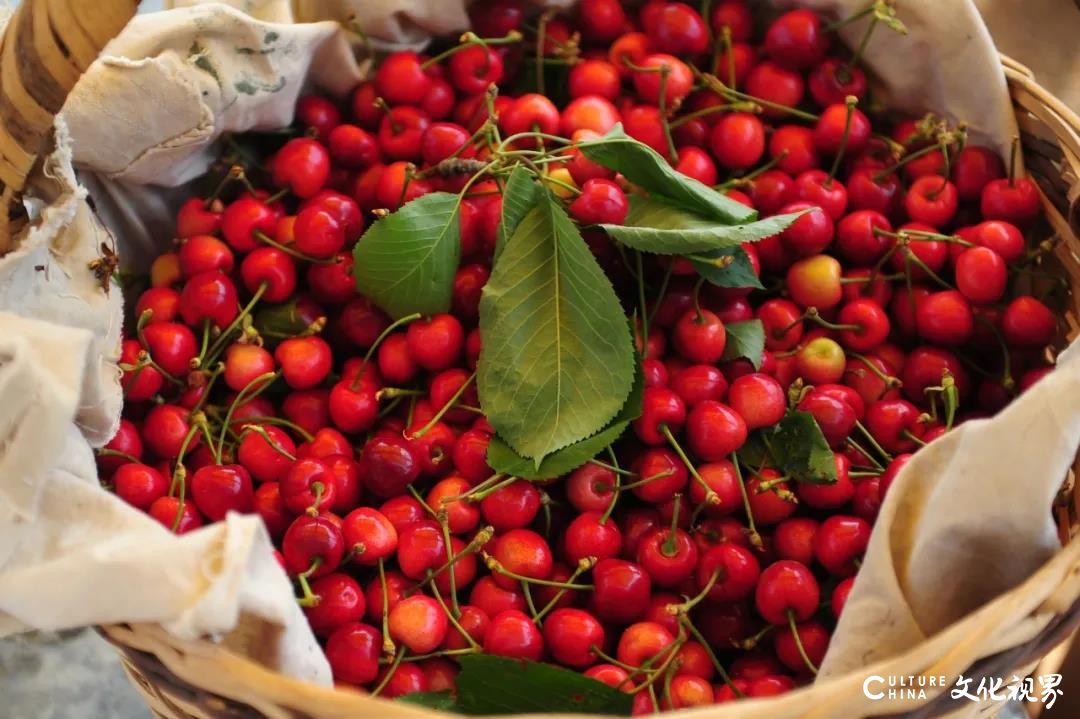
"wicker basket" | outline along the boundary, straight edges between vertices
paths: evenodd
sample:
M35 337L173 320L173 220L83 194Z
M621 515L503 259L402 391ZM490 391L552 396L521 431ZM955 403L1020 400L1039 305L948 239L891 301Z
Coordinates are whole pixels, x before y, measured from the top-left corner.
M1071 542L1080 512L1080 494L1071 476L1066 479L1057 513L1064 549L1026 582L946 630L957 640L928 654L920 647L859 674L808 687L786 698L800 702L800 716L837 719L868 715L860 684L866 674L928 675L1005 677L1028 673L1080 625L1080 537ZM112 625L99 630L118 649L127 672L157 716L169 719L310 718L327 719L363 716L430 717L435 714L420 707L375 699L353 690L324 688L289 679L212 641L182 641L168 634L159 625ZM0 255L7 249L25 218L18 200L36 160L49 143L53 118L83 71L134 15L138 0L112 0L87 3L80 0L22 0L6 30L0 52L0 195L9 211L0 213ZM1035 82L1031 71L1007 57L1001 58L1015 106L1027 167L1042 188L1047 220L1058 239L1053 255L1072 288L1061 345L1080 334L1080 118ZM958 709L946 692L927 699L923 706L906 716L936 717ZM706 707L682 715L715 716L725 711Z

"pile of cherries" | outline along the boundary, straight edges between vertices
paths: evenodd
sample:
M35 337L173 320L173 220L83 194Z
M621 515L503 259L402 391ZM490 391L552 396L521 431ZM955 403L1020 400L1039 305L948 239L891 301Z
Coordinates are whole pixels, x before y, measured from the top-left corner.
M475 652L557 663L634 694L636 714L778 694L811 680L826 651L889 484L913 451L964 420L991 415L1051 369L1045 350L1056 334L1056 316L1041 299L1016 290L1037 286L1047 245L1025 240L1038 231L1041 198L1031 180L1012 176L1001 158L935 117L896 121L868 110L866 75L826 22L810 10L792 10L760 27L744 0L715 0L708 17L682 2L583 0L569 15L529 15L519 0L480 0L472 5L473 32L438 56L392 53L344 105L317 95L299 101L295 132L260 166L227 162L215 192L186 201L176 219L176 247L156 260L121 349L126 404L120 430L98 457L102 480L124 500L181 534L236 512L261 515L339 682L388 697L454 687L455 656ZM638 281L647 288L649 312L636 318L645 382L642 416L613 448L563 477L531 482L495 473L485 458L494 431L479 408L472 372L482 359L477 306L490 269L501 212L500 183L470 174L497 158L491 137L535 133L525 146L549 152L545 175L632 309ZM686 174L767 215L809 209L784 233L743 247L765 290L704 285L688 260L647 256L639 277L616 244L590 225L624 220L632 187L576 151L572 143L604 134L618 122ZM351 250L372 220L431 190L462 191L461 254L450 313L393 322L355 287ZM836 483L810 485L738 456L750 432L772 426L794 409L812 414L835 453ZM762 357L723 361L729 325L754 319L765 327ZM513 91L527 81L569 94L562 108L542 93Z

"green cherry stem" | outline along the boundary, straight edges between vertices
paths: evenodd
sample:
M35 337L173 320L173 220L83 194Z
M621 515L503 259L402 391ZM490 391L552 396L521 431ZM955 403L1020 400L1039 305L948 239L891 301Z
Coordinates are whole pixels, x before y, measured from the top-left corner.
M313 593L310 587L309 580L312 574L320 568L323 562L323 558L319 556L313 558L309 568L297 575L297 581L301 588L303 596L298 601L299 606L307 608L317 606L321 600L320 596Z
M542 609L537 613L537 619L541 620L558 605L558 603L569 590L568 588L564 587L559 589L556 593ZM583 558L579 561L578 565L567 581L573 583L583 572L591 570L598 560L591 556Z
M359 382L362 377L367 366L380 344L395 330L423 317L420 313L414 313L395 320L380 333L366 352L358 369L356 376L350 386L350 391L356 391L359 386Z
M682 498L681 492L673 495L673 508L671 524L668 535L664 542L660 548L661 553L666 557L671 558L676 556L678 550L676 541L677 535L680 506Z
M454 405L461 397L476 378L477 374L475 370L461 385L447 401L423 427L407 436L408 439L418 439L431 430Z
M694 480L702 487L705 493L704 504L718 505L720 501L719 497L716 493L701 476L669 429L665 424L660 424L659 429L660 433L666 438L668 442L684 464Z
M437 55L430 58L421 64L421 69L426 70L436 64L473 45L505 45L520 42L523 36L518 30L511 30L505 36L498 38L480 38L475 33L467 32L460 37L458 44Z
M218 440L216 456L222 456L228 430L231 425L231 421L236 408L256 397L272 384L281 375L281 370L265 373L254 378L239 392L228 408Z
M852 119L858 100L855 96L849 95L845 97L846 112L845 123L840 145L830 170L827 180L824 184L826 187L830 186L838 172L848 144Z
M742 473L739 459L737 453L733 452L730 456L736 476L737 483L739 487L748 523L748 535L752 546L761 549L764 545L763 541L756 527L751 504Z
M379 558L377 562L377 566L382 597L381 619L382 623L383 646L382 649L385 654L394 654L395 650L395 646L389 632L389 593L388 584L386 578L384 562L383 558Z
M563 582L527 577L513 572L507 569L496 559L492 556L486 553L482 553L485 564L491 572L502 574L512 579L534 584L552 587L557 589L564 588L571 590L590 591L594 589L593 584L582 584L570 582Z
M684 614L679 619L680 623L691 636L704 648L714 667L726 685L730 687L737 697L744 698L744 694L734 683L707 640L690 620L689 616Z
M805 664L812 674L817 675L819 670L817 666L809 659L804 647L799 633L795 616L794 611L788 608L787 613L789 627L798 651Z
M406 648L403 644L395 654L394 659L382 680L371 692L371 697L376 697L385 687L396 672L404 657Z
M461 624L459 620L449 608L446 604L439 589L435 583L431 582L432 593L434 597L446 614L450 622L459 632L462 636L469 644L472 651L480 651L481 647L465 629Z
M893 458L877 441L872 434L860 420L856 420L855 426L857 427L874 450L878 452L883 459L887 462L891 462Z

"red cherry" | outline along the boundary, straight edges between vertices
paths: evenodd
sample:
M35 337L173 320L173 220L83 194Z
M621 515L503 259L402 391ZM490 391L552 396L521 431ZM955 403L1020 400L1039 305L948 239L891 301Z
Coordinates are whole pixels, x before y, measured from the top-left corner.
M517 610L507 610L494 615L483 644L484 652L489 654L533 661L539 661L544 652L544 641L537 626L524 612Z
M328 638L325 649L335 680L356 685L365 685L375 680L379 672L379 660L383 645L383 639L380 631L370 625L353 622L338 627Z
M804 212L779 236L784 248L797 257L806 257L821 253L831 244L834 233L834 224L831 217L820 208L805 202L795 202L780 209L782 213Z
M745 169L756 165L764 154L765 148L765 135L763 123L754 115L746 113L730 113L723 116L712 128L709 135L709 148L720 165L728 169Z
M582 0L578 7L578 18L583 34L589 39L606 43L615 39L626 25L627 19L620 0Z
M649 575L639 564L618 559L607 558L599 560L593 569L593 578L594 588L591 598L591 610L602 621L621 624L626 624L635 620L643 613L648 605L651 593L651 581Z
M1001 319L1001 330L1006 342L1013 346L1040 347L1050 344L1057 332L1057 320L1047 306L1033 297L1022 296L1014 299L1007 305Z
M451 81L457 90L466 94L476 94L484 92L489 85L498 83L502 80L504 68L501 56L490 47L477 44L459 50L449 59L449 72Z
M623 77L629 77L633 72L628 65L635 65L640 66L641 62L652 50L650 38L644 33L638 32L629 32L618 37L611 45L608 51L608 60L619 72Z
M184 502L181 508L179 497L163 496L153 502L148 511L149 515L171 531L181 535L198 528L202 526L203 522L197 510L191 502Z
M745 92L770 103L787 107L796 107L801 103L805 90L805 84L801 74L786 68L772 61L766 60L755 65L747 75ZM776 118L787 117L783 110L765 106L762 113L765 117ZM805 128L805 142L813 148L812 132ZM782 126L786 128L795 126Z
M388 625L391 638L403 644L409 651L420 654L432 652L443 642L448 630L449 622L446 614L440 605L434 598L420 594L402 599L389 613Z
M852 576L857 570L858 562L866 550L870 538L871 528L869 523L858 517L839 515L833 515L824 520L814 540L814 553L817 560L831 575L843 577Z
M575 99L566 105L560 116L560 129L564 135L572 136L577 132L585 130L603 134L611 130L622 119L619 111L611 101L599 95L587 95Z
M989 181L983 188L980 203L980 207L983 217L989 220L1004 220L1017 225L1025 225L1040 217L1042 205L1037 185L1028 178L1016 178L1011 180L1003 178Z
M171 460L179 456L183 443L191 428L189 421L189 412L184 408L169 404L155 405L144 417L141 429L142 437L146 447L158 457ZM123 434L119 433L107 447L117 449L140 459L143 447L132 439L123 440L129 428L122 423ZM188 451L194 450L201 442L201 434L196 431L188 445ZM134 432L134 426L130 424L130 430Z
M421 65L421 58L413 51L400 51L391 54L382 61L375 74L375 86L379 95L392 105L419 105L423 100L430 85L430 79Z
M608 61L599 59L586 59L573 66L569 72L568 81L568 90L571 98L578 98L590 95L597 95L613 101L617 98L621 90L621 79L618 69ZM583 4L578 7L583 12Z
M798 640L790 627L782 627L774 637L774 648L777 655L787 668L797 673L807 673L811 671L807 664L807 660L815 667L819 666L825 657L830 637L828 630L818 621L808 621L796 625L795 629L798 633Z
M714 6L711 15L711 26L718 37L722 36L725 26L730 31L732 39L738 42L745 42L749 40L753 31L753 17L749 8L743 0L723 0Z
M330 346L318 336L288 338L281 342L275 350L274 357L280 366L284 379L289 386L295 389L308 389L320 384L328 375L331 369L332 357Z
M621 224L625 221L629 208L629 202L625 194L618 184L609 179L588 179L581 188L581 192L568 208L571 215L583 224Z
M208 271L217 270L227 274L232 271L234 264L234 254L228 245L215 237L206 235L196 235L185 240L177 252L182 270L186 278Z
M880 305L868 298L859 298L844 304L837 316L837 322L842 325L851 325L857 329L845 329L840 332L839 341L847 348L860 352L872 350L886 340L890 330L889 316Z
M1022 232L1014 225L1008 222L1000 220L989 220L976 226L972 232L973 241L979 245L993 250L998 253L1007 264L1018 262L1022 257L1025 251L1025 242Z
M968 341L974 331L974 319L969 302L961 293L954 290L948 290L930 294L916 304L916 321L919 335L928 341L948 346L960 345Z
M537 130L545 134L556 134L559 129L560 116L557 107L546 97L536 93L528 93L517 98L501 115L499 119L500 128L506 136Z
M499 532L504 532L528 526L533 520L541 508L542 502L540 493L532 483L520 479L489 494L480 502L480 510L486 522Z
M306 198L315 194L326 184L330 169L330 155L326 148L315 140L308 138L294 138L285 144L274 156L271 161L271 169L274 185L281 188L287 188L299 197Z
M645 28L654 47L660 52L685 55L701 55L709 49L709 30L702 16L689 5L679 2L664 3L651 24Z
M665 106L669 108L674 107L689 94L693 85L693 74L689 67L679 59L669 54L655 53L646 56L638 66L644 69L634 71L633 80L637 93L644 101L654 105L660 102L661 77L666 67L667 77L664 93Z
M569 608L561 608L553 611L543 623L543 634L545 643L553 658L562 664L577 668L583 668L592 664L598 658L592 647L604 647L605 629L592 614L584 610Z
M200 327L205 319L222 329L229 325L238 313L238 302L236 287L229 278L220 271L212 270L191 277L185 284L181 293L179 310L184 322L191 326Z
M824 170L814 169L801 173L795 180L795 191L799 200L819 207L835 221L843 216L848 204L848 196L845 186L840 181L830 177Z
M1000 156L988 148L968 143L951 161L951 179L955 183L960 199L968 201L980 199L984 189L990 182L1005 177L1005 166Z
M769 56L786 67L798 70L808 68L821 62L824 58L829 45L828 36L822 26L820 17L811 10L794 10L783 14L772 23L766 32L764 46Z
M843 103L848 96L853 96L862 102L867 92L867 80L863 70L844 61L830 57L814 67L808 77L808 85L811 96L817 104L823 107Z
M994 302L1000 299L1005 291L1008 278L1008 268L1003 258L992 249L985 247L975 247L963 251L957 258L955 272L957 285L961 293L972 302L981 304Z
M409 325L406 334L409 352L416 363L423 368L435 372L448 369L456 363L461 354L464 342L464 331L459 321L450 314L440 314L427 319L416 320Z
M807 621L817 610L820 597L820 588L813 574L805 565L789 560L781 560L770 565L763 570L756 588L755 604L760 615L771 624L787 626L789 612L794 615L796 621Z
M865 114L855 107L849 109L845 102L841 101L824 108L814 128L814 138L817 149L824 155L836 155L843 147L845 152L854 155L861 153L870 141L872 130L870 121Z
M765 374L754 373L739 377L731 385L728 392L728 403L733 410L741 416L747 429L751 430L776 424L783 418L786 408L787 400L785 391L777 380Z
M673 331L675 346L681 355L694 362L711 364L717 362L723 354L726 344L726 332L724 324L716 314L708 310L688 310L677 322Z
M589 511L578 515L566 529L563 542L565 558L572 564L577 564L585 558L592 557L602 560L617 556L623 547L623 538L618 526L612 518L603 519L601 512Z
M302 514L290 525L282 541L282 550L288 570L294 575L311 570L310 577L315 578L331 573L339 566L344 552L344 546L341 531L332 520L324 516L314 517ZM321 560L316 568L316 559Z
M359 621L363 618L366 608L365 596L356 580L344 573L333 573L314 580L310 586L313 595L319 598L317 604L305 608L305 614L313 630L320 636L330 636L340 628Z
M152 467L144 464L126 463L117 468L112 477L114 489L117 495L127 503L144 511L148 511L155 502L167 494L169 483L162 474Z
M334 502L336 493L336 484L329 465L321 459L308 457L298 459L289 469L280 482L280 492L286 508L297 514L307 511L317 512L329 510Z
M189 238L198 235L215 235L221 226L222 218L222 206L220 201L216 200L208 201L195 197L184 202L178 211L176 222L176 233L178 238Z
M767 170L751 181L751 193L754 204L763 216L779 213L780 208L797 200L794 182L790 175L780 170Z
M890 453L910 452L918 445L913 437L918 438L922 430L919 421L920 411L912 404L904 400L878 400L868 406L865 418L866 427L882 447Z
M296 107L296 121L302 127L314 130L321 141L325 141L327 136L333 128L341 123L341 114L336 105L328 99L318 95L308 95L298 99Z
M722 460L745 444L748 428L742 416L729 406L713 400L705 400L694 406L688 415L686 434L689 445L695 454L705 460L710 462Z

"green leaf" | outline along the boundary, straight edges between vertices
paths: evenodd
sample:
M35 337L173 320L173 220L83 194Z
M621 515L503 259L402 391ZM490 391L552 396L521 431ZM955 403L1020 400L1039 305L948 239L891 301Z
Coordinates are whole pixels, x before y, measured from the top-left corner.
M767 452L777 469L797 481L815 484L831 484L837 481L835 457L814 417L806 412L796 411L790 413L775 426L762 431L761 437Z
M485 715L527 713L574 713L630 716L633 700L633 696L577 672L542 663L483 654L472 654L457 657L463 671L457 676L458 704L463 712L470 715Z
M591 437L572 444L545 457L538 467L532 461L517 454L497 435L492 438L488 447L487 460L492 469L498 472L528 480L539 480L562 476L583 465L619 439L631 422L641 415L644 375L639 365L631 393L623 407L607 427Z
M623 407L633 384L634 349L627 321L613 287L561 205L546 190L509 239L483 291L480 306L482 348L477 383L481 403L496 432L519 454L531 458L538 467L546 455L599 432Z
M540 189L530 172L520 165L516 165L512 171L503 190L500 223L497 229L497 237L494 257L498 258L507 240L512 234L526 214L536 205L539 198Z
M414 313L429 315L448 311L451 304L454 279L460 254L459 196L435 191L408 203L395 212L376 221L357 242L354 251L354 277L359 290L395 319Z
M260 307L255 314L252 320L252 324L262 338L272 344L282 339L296 336L308 329L312 319L300 312L296 298L281 304L267 304Z
M752 265L749 255L743 247L739 246L708 252L698 253L689 260L702 277L711 284L719 287L734 288L748 288L760 289L764 288ZM706 260L714 260L726 257L732 257L731 263L724 266L719 266Z
M630 181L656 195L663 196L676 205L690 211L729 223L744 223L752 220L758 215L755 211L706 185L677 171L658 153L650 147L630 137L624 132L621 124L617 124L604 137L578 145L582 152L591 160L620 173Z
M444 691L420 692L415 692L398 697L396 700L405 703L417 705L440 711L445 711L461 713L460 707L458 705L456 700L449 690Z
M765 342L764 326L761 320L754 319L742 322L729 323L725 325L726 335L726 342L721 360L723 362L743 358L748 359L756 370L760 369Z
M668 201L651 197L631 196L628 215L623 225L606 224L601 225L609 235L621 243L634 249L658 254L673 255L685 255L738 246L745 242L752 242L780 233L800 216L802 212L779 215L744 224L725 224L674 206Z

